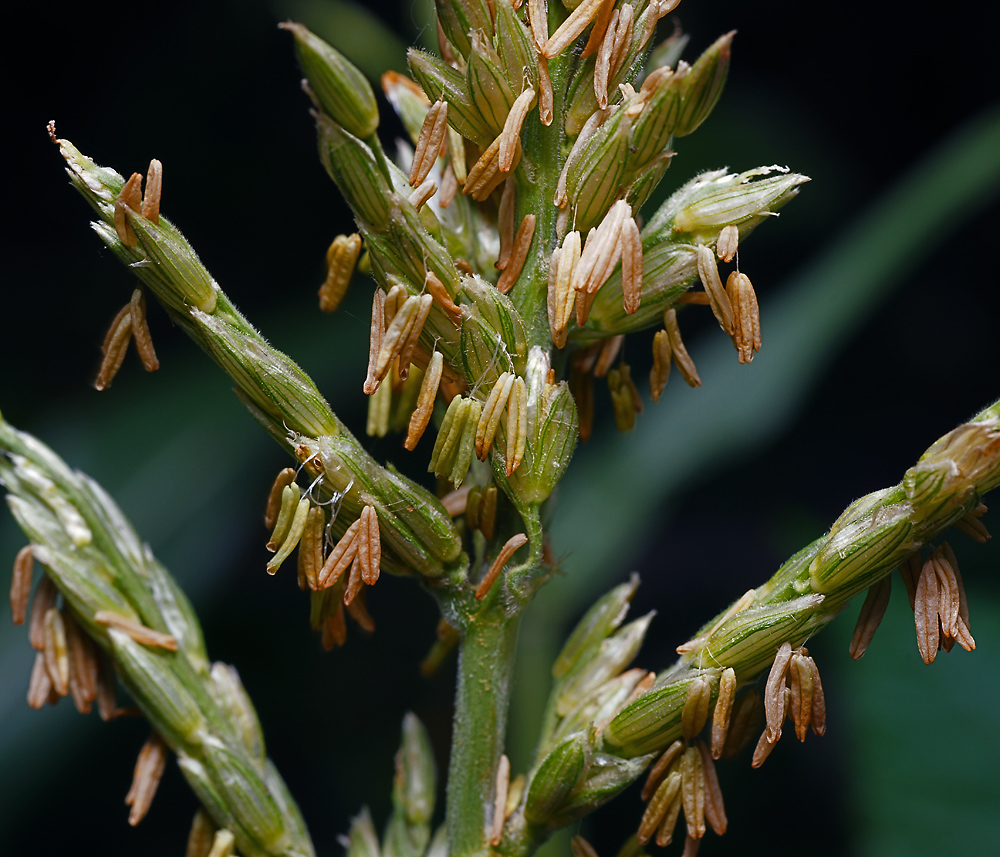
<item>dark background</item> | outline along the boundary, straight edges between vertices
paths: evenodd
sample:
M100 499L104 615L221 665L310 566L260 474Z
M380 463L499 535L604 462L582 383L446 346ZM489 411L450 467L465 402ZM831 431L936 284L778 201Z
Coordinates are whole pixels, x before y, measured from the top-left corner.
M363 430L362 378L368 285L359 279L339 315L320 318L314 301L326 246L351 220L316 159L313 133L288 38L274 24L298 15L361 62L402 56L392 41L369 41L364 19L322 3L213 2L25 7L5 31L4 213L0 359L0 409L13 424L36 433L106 485L196 601L212 657L236 664L259 710L273 758L303 809L320 855L337 854L336 837L364 802L384 822L400 717L410 707L427 722L442 767L446 761L453 666L429 682L415 673L437 621L433 604L405 581L388 580L371 595L376 634L352 633L346 649L324 656L307 625L307 605L288 575L266 576L260 508L283 456L244 415L224 380L155 307L150 320L163 368L147 377L132 356L108 393L91 389L105 326L132 290L130 278L86 227L90 212L68 185L44 126L49 119L87 154L127 175L157 156L165 163L164 208L187 235L212 273L266 337L300 361L352 428ZM661 612L640 662L661 669L691 631L821 532L855 496L895 482L930 441L999 395L996 257L1000 213L995 197L971 216L941 218L929 252L899 260L900 286L875 295L851 336L826 351L810 390L760 443L670 489L645 540L628 545L602 585L609 586L637 568L644 578L635 610ZM770 0L754 4L687 0L676 13L691 37L689 61L723 31L738 29L728 89L705 129L684 140L664 186L671 188L703 168L783 163L814 178L777 222L761 228L740 256L762 299L764 346L753 371L768 372L768 301L956 131L996 104L995 16L985 20L980 2L957 0L924 17L896 0L843 8ZM998 551L955 537L971 597L977 653L954 652L928 668L920 664L905 607L897 596L868 656L856 665L845 654L856 606L815 643L831 706L829 735L798 748L788 736L759 772L742 759L722 769L731 830L721 841L709 836L701 853L840 854L993 854L1000 829L998 710L1000 706ZM149 816L133 831L122 803L146 729L140 721L101 724L61 706L32 713L23 702L32 658L24 631L1 622L0 646L0 853L180 854L196 802L171 764ZM608 857L637 823L642 807L632 794L590 821L584 831ZM376 13L404 45L427 18L410 4L381 3ZM0 523L0 563L7 563L22 542L7 515ZM573 587L573 544L561 544L567 576L552 586ZM379 458L400 458L397 438L371 444ZM619 508L629 502L628 478L603 500ZM693 355L713 330L690 327ZM603 421L594 441L614 431Z

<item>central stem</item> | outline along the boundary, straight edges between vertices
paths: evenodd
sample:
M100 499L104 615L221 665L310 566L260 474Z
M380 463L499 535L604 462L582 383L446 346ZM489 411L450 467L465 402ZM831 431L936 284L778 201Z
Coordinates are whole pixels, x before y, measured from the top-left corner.
M472 617L463 633L459 651L457 687L447 794L447 821L450 857L471 857L489 852L498 761L503 751L512 680L519 616L508 616L494 604Z

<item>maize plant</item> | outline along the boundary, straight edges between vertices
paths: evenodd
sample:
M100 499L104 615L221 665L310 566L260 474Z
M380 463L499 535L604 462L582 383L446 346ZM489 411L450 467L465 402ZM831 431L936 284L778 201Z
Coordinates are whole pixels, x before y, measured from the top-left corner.
M795 199L810 179L783 165L742 165L672 184L670 166L717 104L727 79L735 34L729 31L688 58L689 39L673 23L678 0L435 0L437 50L411 49L406 74L389 70L379 84L403 137L390 139L373 85L343 54L298 22L281 24L304 76L302 102L315 124L319 161L351 209L356 227L329 244L318 310L334 314L348 290L366 290L367 369L348 381L368 401L365 434L353 433L312 378L236 309L240 289L219 284L171 219L170 162L127 175L97 164L83 139L72 143L53 122L47 129L74 187L91 207L96 236L137 279L103 338L95 388L106 391L133 350L147 372L160 368L146 311L152 301L228 376L242 405L288 456L263 503L268 557L256 572L299 591L317 647L350 653L356 628L371 633L385 589L424 590L439 610L438 629L420 668L428 676L457 659L450 747L439 747L415 714L404 716L387 820L359 807L343 840L349 857L527 857L638 783L621 857L668 847L687 856L730 825L715 763L763 765L784 735L824 735L828 718L822 679L806 643L856 598L862 603L848 654L860 659L884 616L894 576L908 594L919 657L927 664L954 647L977 648L954 539L987 540L985 495L1000 484L1000 403L994 403L930 444L894 484L861 496L758 586L747 589L714 617L699 617L671 660L650 662L640 651L654 614L627 618L640 581L626 566L608 571L614 584L585 611L550 665L551 691L533 726L531 758L511 764L508 729L519 629L538 592L573 581L574 557L550 538L560 507L559 486L603 408L626 438L671 385L712 386L685 346L685 331L709 318L738 365L766 359L768 320L761 317L753 277L753 232ZM303 813L267 751L264 727L234 665L213 661L192 603L106 491L37 439L0 418L0 475L11 513L29 541L14 559L10 599L14 624L25 624L36 659L26 682L28 705L37 709L70 696L77 710L111 720L135 713L150 725L126 799L131 826L141 822L172 759L200 803L188 837L188 857L310 857L316 853ZM591 842L579 834L563 846L578 857L597 854ZM379 456L392 435L399 452L395 464ZM440 789L435 754L448 755Z

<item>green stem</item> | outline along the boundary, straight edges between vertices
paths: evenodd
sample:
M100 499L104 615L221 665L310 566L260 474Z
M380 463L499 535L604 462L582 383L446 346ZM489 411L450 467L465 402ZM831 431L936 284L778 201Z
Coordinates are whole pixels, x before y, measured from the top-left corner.
M498 761L503 752L519 619L498 609L485 609L471 618L462 635L459 652L456 697L447 796L447 821L450 857L470 857L488 852Z

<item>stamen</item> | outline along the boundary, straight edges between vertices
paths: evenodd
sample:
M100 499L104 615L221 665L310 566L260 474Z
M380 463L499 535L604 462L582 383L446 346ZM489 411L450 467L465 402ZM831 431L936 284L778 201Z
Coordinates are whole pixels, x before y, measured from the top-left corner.
M511 373L505 372L497 380L483 406L475 437L475 452L480 461L484 461L493 443L499 424L504 406L506 405L513 387L515 376Z
M784 691L786 687L785 681L792 652L790 644L786 642L779 647L765 686L764 701L768 738L773 743L780 739L782 723L785 716L785 706Z
M577 39L596 16L601 3L606 0L583 0L563 22L551 36L541 50L542 55L549 59L556 57L569 45Z
M705 835L705 795L704 772L701 755L696 747L688 747L681 759L681 768L682 782L681 789L684 813L689 837L700 838Z
M718 257L727 263L733 260L738 248L739 234L738 228L731 224L724 227L720 232L717 239L716 250Z
M267 503L264 522L267 529L273 530L277 521L278 513L281 508L284 488L289 485L295 480L296 472L293 468L287 467L279 472L270 490Z
M330 651L345 644L347 637L347 627L345 617L345 610L343 602L338 600L336 607L323 621L321 635L321 644L325 651Z
M640 823L636 838L640 845L646 844L661 825L669 817L670 811L675 804L679 807L682 775L679 771L675 770L670 772L656 790L649 801ZM676 824L676 813L672 821ZM670 834L674 826L670 825Z
M43 652L45 663L54 691L60 696L66 696L69 691L69 662L65 628L62 615L59 609L52 607L46 612L44 620L44 645Z
M925 664L933 663L940 643L939 631L940 622L938 612L940 595L938 578L932 560L928 559L922 566L916 588L914 606L918 649Z
M533 239L537 217L533 214L528 214L523 219L516 234L510 254L509 260L497 283L498 290L503 294L507 294L516 283L525 263Z
M428 293L419 296L416 313L405 341L400 351L398 365L398 373L401 380L405 381L409 375L409 368L425 324L433 303L433 296Z
M141 749L135 766L131 787L124 802L131 807L128 821L131 826L136 826L144 817L148 811L156 792L166 764L168 748L155 731Z
M300 544L298 555L299 585L303 590L307 586L313 590L318 589L319 572L323 565L323 541L326 521L324 510L317 505L308 510L307 517Z
M682 712L682 734L686 740L692 740L704 727L706 722L711 700L711 685L707 677L703 675L698 677L689 685L684 706Z
M735 338L735 331L732 306L721 280L715 255L709 248L703 245L697 245L697 264L699 275L709 299L713 313L724 331Z
M869 589L858 617L852 638L849 651L852 658L859 659L863 656L875 633L883 617L889 602L891 591L891 576L887 575L881 579Z
M131 304L127 304L118 313L112 323L105 338L102 349L104 356L94 386L99 392L109 388L121 366L132 334L132 327Z
M286 534L276 553L266 565L267 573L273 575L295 548L300 540L305 527L308 512L311 504L308 496L302 496L298 501Z
M49 699L52 688L51 680L45 665L45 659L42 652L37 652L29 682L27 702L32 709L41 709Z
M514 241L515 233L515 214L516 182L513 177L509 177L504 183L498 210L497 225L500 246L498 259L495 265L496 269L503 271L507 267Z
M759 726L761 715L761 697L756 688L752 688L737 698L734 703L729 728L720 759L730 759L737 755L748 745Z
M356 597L346 607L347 611L362 630L371 633L375 631L375 624L373 619L367 609L367 590L362 588ZM344 605L339 605L339 610L341 617L343 614L342 609Z
M351 566L348 581L344 591L343 602L345 606L349 606L361 592L364 585L361 575L361 569L357 554ZM360 540L361 535L359 531L358 542L358 553L361 549Z
M606 108L608 103L608 80L610 73L611 54L614 46L617 28L620 15L619 11L615 9L600 42L600 46L598 50L593 80L593 87L598 106L602 109Z
M45 642L44 621L48 610L55 606L58 591L49 575L43 575L35 594L29 622L29 641L31 646L38 651L43 651Z
M664 325L670 344L672 356L678 369L690 387L699 387L702 383L694 364L687 351L681 338L675 310L671 308L664 312Z
M474 593L477 600L482 600L487 594L506 563L520 547L527 543L528 539L525 534L521 533L510 537L504 544Z
M102 611L95 612L94 619L97 623L122 631L134 641L144 646L164 649L175 652L178 648L177 638L172 635L154 630L134 620L111 611Z
M384 334L375 369L375 376L380 383L386 376L391 366L392 360L400 354L414 326L420 306L420 299L415 295L408 296L391 320Z
M90 713L93 701L97 698L99 664L98 655L90 638L82 631L70 611L63 615L69 664L69 692L78 711L82 714Z
M714 760L721 757L728 733L735 697L737 682L735 671L730 666L720 675L719 690L713 715L711 741L711 755Z
M129 307L132 324L132 331L135 341L137 350L146 372L156 371L160 365L155 352L146 318L146 304L143 288L136 288L131 298Z
M638 310L641 300L641 296L643 272L643 260L641 236L638 226L634 218L628 218L625 223L622 235L622 282L624 310L626 314L633 314Z
M541 53L548 40L548 23L547 0L528 0L527 12L529 24L535 45L543 60Z
M142 216L155 225L159 225L159 218L162 189L162 163L156 159L152 159L149 164L146 181L146 186L140 209Z
M491 845L498 846L502 837L509 784L510 764L508 757L502 753L499 761L496 776L496 783L491 835L490 840Z
M442 174L442 179L439 196L439 204L442 209L448 208L453 201L458 191L459 184L452 166L449 162Z
M599 50L604 41L615 11L615 0L602 0L601 4L588 39L580 58L585 60Z
M601 345L593 370L594 377L597 378L605 377L619 353L625 339L624 335L618 335L604 340Z
M379 523L375 507L367 504L361 512L360 520L362 524L358 536L358 557L356 561L359 563L361 577L364 583L370 586L375 584L379 578L381 555Z
M32 582L34 565L34 557L30 543L20 549L14 560L10 594L11 611L13 624L19 625L24 623L26 616Z
M681 792L682 778L680 771L676 771L668 777L668 781L676 775L676 790L671 789L673 796L669 802L661 822L656 832L656 842L659 847L665 847L671 843L682 807L682 796Z
M139 212L143 203L141 190L142 178L140 174L133 173L122 189L114 204L114 219L115 229L118 237L127 247L134 248L138 246L138 240L133 228L128 221L126 208Z
M735 270L728 276L726 290L732 307L733 321L733 341L738 353L740 363L748 363L752 361L754 353L760 350L761 340L758 302L752 285L747 275Z
M959 593L959 613L956 625L954 639L967 651L975 650L976 645L969 628L969 615L968 606L964 584L957 560L952 549L948 543L944 542L941 548L953 570Z
M548 65L548 60L539 53L537 60L539 95L539 114L541 123L547 127L551 126L553 119L553 111L554 101L552 85Z
M376 289L373 298L369 359L367 375L363 390L366 394L371 395L377 389L379 381L376 377L376 367L383 339L384 327L385 293L380 289Z
M536 100L536 92L529 86L515 100L505 120L503 129L500 136L499 159L499 169L506 173L511 170L515 162L515 158L520 159L520 146L519 137L524 120Z
M357 553L357 538L361 527L360 518L350 525L326 559L325 563L320 571L318 581L320 589L326 589L336 584L345 570L352 564Z
M701 757L705 789L705 817L715 833L720 836L724 834L728 826L728 821L725 811L723 797L719 783L713 758L704 742L698 741L696 745Z
M409 422L407 437L404 442L404 448L412 451L416 446L430 421L443 369L443 355L439 352L435 351L430 360L421 382L416 405Z
M813 675L810 663L812 659L807 656L804 648L793 652L788 668L789 682L789 703L790 715L794 725L796 736L800 741L804 741L808 729L811 722L814 690L813 683Z
M468 486L464 486L453 490L441 498L441 502L449 516L453 518L465 513L468 507L468 500L470 493L473 489Z
M915 611L915 597L917 581L919 577L922 566L920 555L920 551L917 550L912 553L898 566L898 570L906 588L911 609Z
M483 153L468 174L463 190L463 194L471 196L474 200L482 202L507 178L509 172L515 169L521 157L522 149L519 135L514 138L514 154L510 161L510 169L506 171L501 170L499 154L503 134L500 134Z
M118 710L117 703L117 692L114 673L109 660L103 653L98 653L98 668L97 701L99 717L102 721L107 722L116 718Z
M441 306L455 324L460 323L462 316L462 312L460 307L456 305L442 282L433 272L428 270L425 275L425 286L427 290L432 296L435 302Z
M650 373L650 390L652 401L657 402L661 396L669 378L671 363L672 351L667 330L660 330L655 334L653 342L653 366Z
M680 755L684 748L684 743L679 739L673 742L663 753L652 767L649 772L641 794L641 799L645 802L649 802L657 790L673 763Z
M410 185L415 188L423 183L430 172L445 142L446 131L448 127L447 120L447 101L439 100L431 106L426 115L419 134L413 158L409 180Z
M514 382L507 404L508 410L506 456L506 476L510 477L522 463L526 445L527 423L527 390L523 378L517 377Z
M422 207L437 191L437 186L435 182L431 180L427 180L418 186L409 196L408 201L418 212Z

